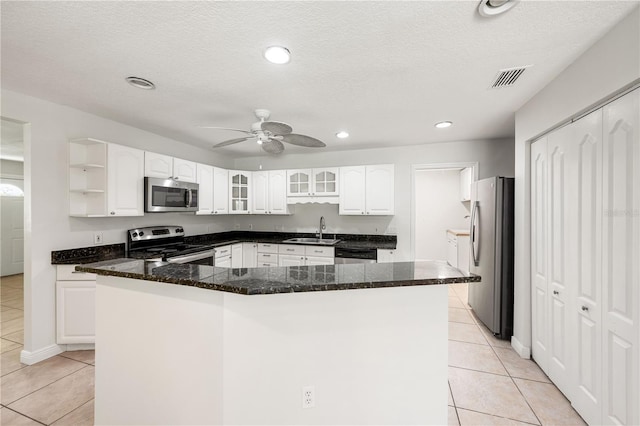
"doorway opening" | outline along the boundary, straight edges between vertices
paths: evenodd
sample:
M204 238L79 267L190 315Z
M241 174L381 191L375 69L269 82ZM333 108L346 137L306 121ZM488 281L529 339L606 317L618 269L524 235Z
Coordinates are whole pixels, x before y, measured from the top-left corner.
M429 260L447 260L450 249L447 233L448 230L459 232L468 231L470 214L470 188L471 182L477 180L477 163L451 163L447 164L428 164L412 166L412 221L411 244L414 261Z

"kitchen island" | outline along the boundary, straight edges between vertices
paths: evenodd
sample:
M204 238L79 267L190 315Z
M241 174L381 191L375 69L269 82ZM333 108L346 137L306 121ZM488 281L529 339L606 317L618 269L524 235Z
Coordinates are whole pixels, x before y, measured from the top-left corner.
M442 284L479 281L480 277L465 274L443 262L414 262L235 269L120 259L80 266L78 270L98 274L96 294L96 385L95 424L444 424L447 419L447 286ZM303 390L312 393L304 408Z

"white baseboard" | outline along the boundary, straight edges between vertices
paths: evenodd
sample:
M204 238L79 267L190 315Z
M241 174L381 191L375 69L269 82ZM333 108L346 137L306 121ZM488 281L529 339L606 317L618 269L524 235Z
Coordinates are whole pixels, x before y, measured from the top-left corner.
M24 350L21 351L20 358L20 362L24 364L31 365L52 357L61 353L64 351L63 347L56 344L54 344L35 351L31 352Z
M86 343L88 344L72 344L60 345L64 350L65 351L88 350L95 350L95 344L91 343Z
M521 358L530 359L531 355L531 348L529 347L524 346L515 336L512 336L511 340L511 344L512 348L516 351Z

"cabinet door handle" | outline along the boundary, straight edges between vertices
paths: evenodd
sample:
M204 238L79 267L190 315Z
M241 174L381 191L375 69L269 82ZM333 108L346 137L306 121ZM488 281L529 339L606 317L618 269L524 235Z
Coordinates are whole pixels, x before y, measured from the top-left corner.
M588 307L583 305L581 308L582 311L588 311L589 309Z
M296 251L293 249L286 249L286 251Z
M263 257L269 257L272 255L270 254L262 254Z
M559 293L557 290L553 290L553 294L556 295L560 294Z
M110 212L111 215L115 215L115 212L113 211Z
M323 253L323 251L319 250L314 250L315 253Z

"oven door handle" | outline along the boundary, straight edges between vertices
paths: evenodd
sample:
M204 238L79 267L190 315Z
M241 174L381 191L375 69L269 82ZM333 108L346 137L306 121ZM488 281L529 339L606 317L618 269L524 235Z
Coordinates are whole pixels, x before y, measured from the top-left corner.
M208 257L214 257L214 250L208 250L206 251L186 255L167 258L167 262L172 263L185 264L194 261L204 259Z

